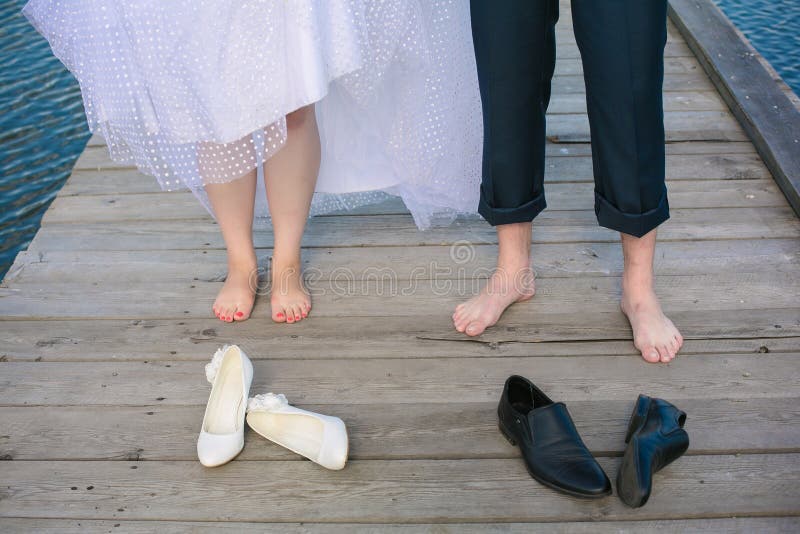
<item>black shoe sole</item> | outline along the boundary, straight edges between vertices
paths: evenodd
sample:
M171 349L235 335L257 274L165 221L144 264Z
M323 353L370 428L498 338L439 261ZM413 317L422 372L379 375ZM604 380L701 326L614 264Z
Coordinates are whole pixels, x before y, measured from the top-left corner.
M537 476L530 468L527 462L523 460L528 474L539 483L553 490L563 494L582 499L598 499L606 497L612 494L612 490L610 489L604 493L596 494L591 494L581 493L562 487L556 485L548 481ZM504 426L502 422L498 422L498 427L501 433L512 446L517 446L516 440Z

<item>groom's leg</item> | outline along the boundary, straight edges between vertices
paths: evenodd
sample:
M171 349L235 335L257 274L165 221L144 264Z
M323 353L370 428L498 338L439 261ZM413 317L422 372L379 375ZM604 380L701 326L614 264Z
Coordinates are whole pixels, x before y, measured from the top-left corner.
M479 212L492 225L531 222L545 207L544 188L545 114L550 98L550 85L555 63L555 40L554 25L558 16L558 0L471 0L472 25L483 111L484 135L483 174Z
M483 174L479 212L490 224L497 226L499 246L497 269L479 295L458 306L453 316L456 329L469 335L479 335L488 327L494 325L509 305L530 298L534 293L533 276L530 264L531 221L545 208L544 188L545 114L550 98L550 85L555 63L555 39L554 26L558 16L558 0L471 0L472 25L483 108L484 130Z
M595 183L595 209L599 224L621 232L625 262L622 308L632 325L635 344L647 361L671 361L684 341L671 321L664 316L654 291L653 270L657 226L670 217L665 183L664 126L662 95L664 46L666 42L667 0L571 0L576 40L581 50L587 93L587 103L591 128Z
M587 93L587 105L591 128L595 183L595 208L600 225L637 237L645 235L669 217L665 180L664 129L662 96L663 74L663 54L666 37L666 0L572 0L574 31L581 52Z

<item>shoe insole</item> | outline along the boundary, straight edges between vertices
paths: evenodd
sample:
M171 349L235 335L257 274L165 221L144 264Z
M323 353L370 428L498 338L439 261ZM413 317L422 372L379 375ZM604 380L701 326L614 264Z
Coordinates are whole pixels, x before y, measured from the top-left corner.
M522 414L527 414L532 408L530 402L519 401L515 401L517 402L512 402L512 408Z
M301 414L281 414L258 412L251 412L248 417L252 427L260 429L268 429L265 436L276 443L306 457L316 460L321 452L324 424L314 417Z
M230 358L225 360L219 370L209 401L206 416L206 432L217 434L229 434L237 431L240 420L243 400L242 367L240 358Z

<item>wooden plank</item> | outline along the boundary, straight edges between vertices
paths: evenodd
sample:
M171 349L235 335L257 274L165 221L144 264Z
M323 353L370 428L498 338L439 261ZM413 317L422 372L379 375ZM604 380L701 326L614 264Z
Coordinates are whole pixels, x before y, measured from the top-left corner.
M771 75L761 64L759 54L713 2L694 0L670 0L670 15L724 99L753 142L795 211L800 215L800 112L774 81Z
M703 70L696 58L692 57L667 57L664 61L664 71L667 78L674 74L686 74ZM580 59L576 58L561 58L556 62L555 73L556 76L576 75L582 75L582 63Z
M518 459L353 461L343 472L328 472L309 462L235 462L211 471L196 462L1 462L0 470L4 483L0 493L0 516L215 521L233 518L239 521L430 522L446 518L451 521L575 521L602 517L607 520L700 518L710 516L786 515L796 513L800 495L800 454L770 455L687 456L660 472L647 507L631 510L616 498L588 501L565 497L531 480ZM618 459L600 459L600 463L610 473L616 472ZM255 495L269 496L252 506Z
M211 282L224 280L227 268L225 250L191 251L151 251L118 251L55 251L39 254L24 252L18 256L14 269L7 273L3 286L10 287L17 283L50 283L55 279L63 283L108 282L125 280L127 284L200 281ZM472 278L483 276L496 265L497 246L476 244L462 250L469 255L458 258L459 246L310 248L303 251L303 265L313 268L315 275L330 278L343 268L349 269L359 280L391 271L393 277L398 280L438 278L443 279ZM793 239L762 239L758 240L669 241L658 245L659 258L655 268L656 275L702 275L714 272L758 273L763 272L796 273L800 265L800 249ZM534 248L532 260L537 279L586 276L618 276L622 274L622 250L618 243L577 244L539 244ZM259 265L266 272L273 249L258 249Z
M723 142L707 141L695 141L693 142L667 142L666 147L666 155L708 154L712 155L727 154L757 154L751 142L743 142L727 141ZM94 146L86 149L82 155L88 163L85 170L96 170L108 167L118 169L133 168L119 163L114 163L109 160L108 153L104 147ZM591 146L587 143L561 144L550 142L546 146L546 153L547 157L591 156ZM74 170L82 170L80 158Z
M726 142L722 143L706 142L680 143L667 143L667 155L680 153L691 154L721 154L744 153L756 153L752 143L748 142ZM92 154L92 158L98 158L97 154L107 154L105 141L98 134L93 135L84 151L85 154ZM548 144L546 153L550 156L556 156L560 155L557 145ZM581 155L591 155L590 147L584 146ZM691 61L697 61L692 58Z
M748 140L739 125L727 111L665 111L665 123L667 142L694 141L743 141ZM572 114L552 114L548 123L548 136L552 139L558 139L569 142L588 142L589 136L588 120L582 112ZM109 162L105 146L89 146L75 163L75 169L84 170L91 170L99 168L132 168L132 163ZM713 89L706 77L690 74L688 75L677 75L669 82L665 81L665 90L682 91L708 91ZM583 94L583 78L579 76L568 76L561 79L554 79L553 92L567 94Z
M665 112L665 122L666 138L668 142L689 141L743 141L747 139L746 134L732 116L727 112L713 111L701 112L697 111L687 112L676 111L674 112ZM552 142L571 143L586 143L590 141L589 121L587 116L579 114L553 115L547 123L547 136Z
M448 314L413 317L372 317L356 324L345 318L318 317L289 327L263 320L252 320L231 325L213 319L104 320L100 322L65 320L8 321L0 323L0 361L162 361L185 360L206 361L220 345L236 343L246 347L252 358L286 359L296 361L305 359L446 358L518 357L522 356L623 355L638 356L630 340L630 329L622 314L610 313L544 315L529 323L503 321L481 337L470 341L454 331ZM690 354L791 352L797 349L800 335L800 309L766 309L755 310L676 312L670 314L681 329L686 340L682 354Z
M685 57L692 57L693 53L685 42L679 42L671 41L666 44L664 58ZM556 48L557 62L566 59L572 59L579 58L580 54L577 45L572 42L561 42Z
M190 192L160 196L149 193L137 194L121 194L57 197L44 216L43 223L82 222L141 220L169 220L206 219L210 215ZM743 180L678 181L669 185L669 196L670 206L676 209L742 207L782 207L786 205L785 198L772 180ZM594 206L594 182L578 183L552 183L546 189L548 207L552 210L591 210ZM403 214L408 212L402 201L397 197L391 201L369 206L357 212L362 214Z
M663 104L665 112L688 111L727 111L727 106L716 92L700 90L666 90L663 95ZM581 93L566 93L564 94L554 94L546 111L551 115L583 113L587 112L585 95Z
M706 154L668 154L666 167L667 179L670 184L676 181L691 180L742 180L771 179L771 175L755 153L737 153L729 154L718 152ZM77 195L146 193L162 192L156 180L131 169L105 169L103 170L76 170L59 193L58 197ZM546 183L569 182L593 182L592 162L588 155L571 157L550 157L547 162ZM725 143L721 144L707 143L717 146L720 152L726 150L731 146L738 147L745 143ZM676 149L688 146L684 143L670 144ZM559 147L550 143L549 147ZM568 152L577 150L571 147ZM551 155L558 156L558 151Z
M671 74L664 77L663 88L664 93L677 92L706 92L715 91L714 86L706 76L701 72L694 71L692 72ZM582 74L570 75L555 76L552 81L551 86L553 95L562 95L566 94L585 95L585 82Z
M792 517L699 519L693 520L666 520L606 521L598 517L589 522L535 523L433 523L423 524L287 523L250 523L227 520L223 522L148 521L112 520L0 518L0 530L10 532L35 532L39 534L97 534L118 531L129 533L156 533L163 534L221 532L279 534L443 534L453 532L464 534L585 534L607 533L624 534L654 533L663 534L682 534L686 532L712 532L722 534L739 534L753 532L765 534L794 533L800 528L800 518Z
M645 383L648 394L662 398L705 399L782 398L796 396L800 370L797 365L798 353L736 355L714 354L679 357L674 364L657 366L631 356L589 356L505 358L434 358L432 353L428 358L333 360L256 360L252 393L272 391L286 394L290 401L300 404L386 404L495 402L506 378L516 373L531 377L552 398L569 402L578 401L632 400ZM207 402L208 389L203 370L203 362L94 362L90 364L67 362L3 362L0 380L0 406L46 405L50 406L83 405L147 406L152 405L201 405Z
M108 283L87 281L66 286L60 283L15 284L12 288L0 288L0 312L7 318L73 318L126 319L209 317L211 304L222 286L221 282L198 281L178 283L140 283L121 287L118 281ZM489 273L478 279L461 278L441 280L432 276L428 279L397 280L389 273L377 273L372 277L343 268L331 277L323 278L308 268L306 286L312 297L314 317L420 316L427 314L450 316L455 306L479 292ZM715 274L688 276L661 276L656 281L656 289L666 312L773 308L795 308L800 300L800 279L794 274L767 273L745 274ZM619 311L620 281L617 277L555 278L540 281L535 299L509 309L503 317L508 321L535 322L537 317L553 314L585 314L587 302L592 302L592 313ZM268 300L263 298L258 301L252 317L265 318L269 316ZM263 281L256 292L265 297L269 292L269 282Z
M207 250L224 248L216 223L209 219L188 221L142 221L113 223L59 224L43 226L27 250L34 252L61 250ZM448 245L465 241L476 244L496 244L496 231L477 217L461 219L449 227L435 227L421 233L408 215L375 215L366 220L360 216L312 218L307 225L303 245L308 247ZM792 210L787 208L735 208L671 210L672 219L659 228L659 241L714 239L753 239L800 238L800 222ZM533 243L577 243L618 242L618 233L598 226L593 211L545 211L535 219ZM273 246L270 227L262 224L256 227L254 233L255 247L262 248Z
M667 156L667 180L671 184L677 181L692 180L744 180L771 179L769 172L756 154L731 154L717 153L713 154L683 155L673 154ZM147 193L162 193L156 180L131 169L107 169L105 170L76 170L59 193L58 197L78 195ZM593 182L591 157L585 156L549 158L547 165L546 183L569 182ZM718 145L721 151L728 147L722 145ZM731 145L740 145L743 143L727 143Z
M0 418L4 423L0 444L0 458L7 460L173 460L192 461L196 459L196 441L204 405L160 407L0 407ZM382 404L378 410L365 410L362 405L315 405L302 407L321 413L334 414L343 419L348 427L351 460L384 459L466 459L519 457L519 448L510 446L497 430L496 403ZM781 399L743 399L696 402L670 399L677 405L689 411L686 428L692 438L690 455L774 452L800 452L800 398ZM621 437L625 434L633 403L629 400L600 402L582 402L569 403L569 410L584 441L595 456L621 455L625 445ZM248 429L245 449L236 461L267 460L299 460L298 456L281 447L272 445Z

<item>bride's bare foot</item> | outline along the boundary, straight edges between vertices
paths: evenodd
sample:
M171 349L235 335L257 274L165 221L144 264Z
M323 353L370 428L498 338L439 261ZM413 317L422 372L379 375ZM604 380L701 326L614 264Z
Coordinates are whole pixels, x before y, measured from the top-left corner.
M216 317L225 322L242 321L249 318L254 304L258 273L255 253L252 258L240 261L229 261L228 272L225 282L216 299L212 308Z
M304 287L299 259L287 262L276 261L273 257L271 268L272 282L271 299L272 317L273 321L292 323L298 322L307 317L311 309L310 295Z
M507 307L514 303L529 300L535 294L534 274L529 264L528 264L515 269L498 268L493 274L486 285L479 294L466 302L458 305L453 315L453 319L456 330L471 336L478 336L488 328L495 325Z

